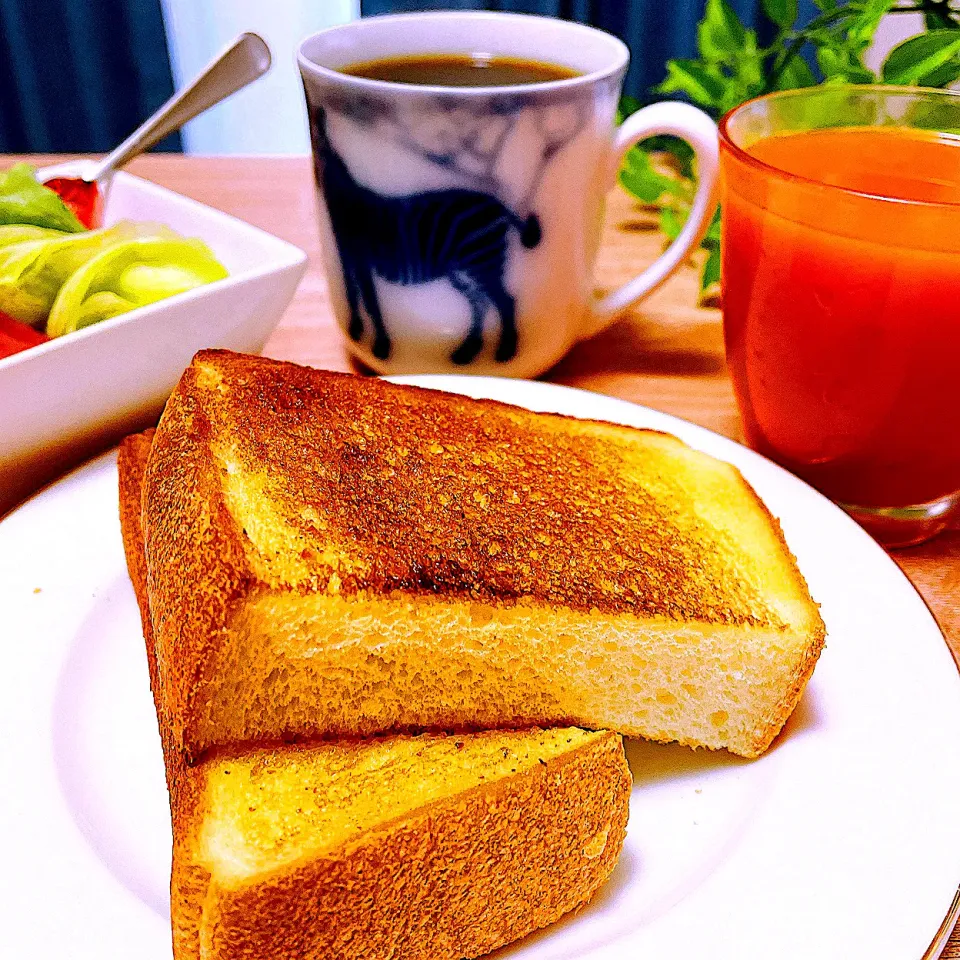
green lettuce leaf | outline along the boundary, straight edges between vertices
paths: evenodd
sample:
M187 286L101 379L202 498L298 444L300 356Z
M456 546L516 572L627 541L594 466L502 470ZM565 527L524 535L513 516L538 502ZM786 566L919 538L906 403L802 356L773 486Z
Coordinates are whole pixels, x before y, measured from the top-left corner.
M25 164L17 164L0 174L0 224L31 225L72 233L80 233L86 229L55 192L37 181L33 168Z
M110 245L85 262L62 286L50 311L46 331L51 336L59 336L111 317L227 276L227 271L202 241L177 237L168 230L159 235L139 237Z
M32 240L55 239L64 237L64 232L30 225L0 225L0 247Z
M23 240L0 246L0 311L33 326L43 326L62 286L77 269L105 248L130 238L135 229L132 225L125 223L109 228L77 234L67 234L51 231L49 238Z

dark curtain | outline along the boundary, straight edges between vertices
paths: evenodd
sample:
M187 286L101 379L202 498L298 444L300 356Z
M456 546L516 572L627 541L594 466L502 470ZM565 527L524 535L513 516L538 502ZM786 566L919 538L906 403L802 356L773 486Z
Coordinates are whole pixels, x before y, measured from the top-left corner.
M160 0L0 0L0 152L106 152L121 141L173 93L173 85ZM181 150L179 134L167 138L159 149Z
M649 98L651 87L664 79L666 62L669 58L694 56L696 24L702 17L706 0L553 0L420 0L360 0L363 15L390 12L447 9L483 9L544 14L588 23L616 34L627 43L631 51L631 66L625 82L625 91L642 99ZM729 0L743 21L759 29L763 41L769 34L768 25L760 13L760 0ZM801 0L801 15L810 15L816 9L812 0Z

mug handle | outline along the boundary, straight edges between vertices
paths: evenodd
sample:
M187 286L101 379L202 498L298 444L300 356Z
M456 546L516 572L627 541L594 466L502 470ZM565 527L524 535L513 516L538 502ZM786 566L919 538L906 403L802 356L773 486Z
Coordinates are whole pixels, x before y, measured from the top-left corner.
M585 336L591 336L607 326L622 311L658 288L686 259L697 246L708 229L717 205L719 158L718 126L703 111L685 103L668 101L650 105L629 116L620 127L613 143L611 179L615 176L626 153L639 141L658 135L672 134L688 142L695 152L697 163L698 185L689 216L680 233L658 259L637 276L595 303Z

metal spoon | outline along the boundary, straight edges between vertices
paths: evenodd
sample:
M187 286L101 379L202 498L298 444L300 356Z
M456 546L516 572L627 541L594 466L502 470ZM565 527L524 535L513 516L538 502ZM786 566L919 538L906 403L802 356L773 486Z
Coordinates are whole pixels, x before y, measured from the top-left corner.
M271 64L271 54L265 41L255 33L242 33L187 86L173 96L116 148L98 163L86 170L78 180L84 183L107 185L113 172L187 122L241 89L268 71Z

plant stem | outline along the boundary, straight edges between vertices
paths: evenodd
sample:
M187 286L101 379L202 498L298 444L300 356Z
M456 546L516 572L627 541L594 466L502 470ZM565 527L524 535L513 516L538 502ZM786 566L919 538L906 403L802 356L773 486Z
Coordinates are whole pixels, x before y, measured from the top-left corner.
M807 26L797 33L792 41L778 56L761 92L765 94L772 91L790 62L820 28L830 26L853 15L856 11L849 8L842 8L837 10L825 12L812 20Z
M890 12L895 13L920 13L925 16L927 29L937 28L942 29L960 29L960 23L957 18L956 11L951 4L951 0L918 0L914 5L893 8ZM935 19L932 23L930 18Z
M924 0L912 6L899 6L891 8L889 13L893 14L904 13L934 13L939 14L948 19L953 19L951 15L953 12L949 5L945 3L940 3L935 0Z

